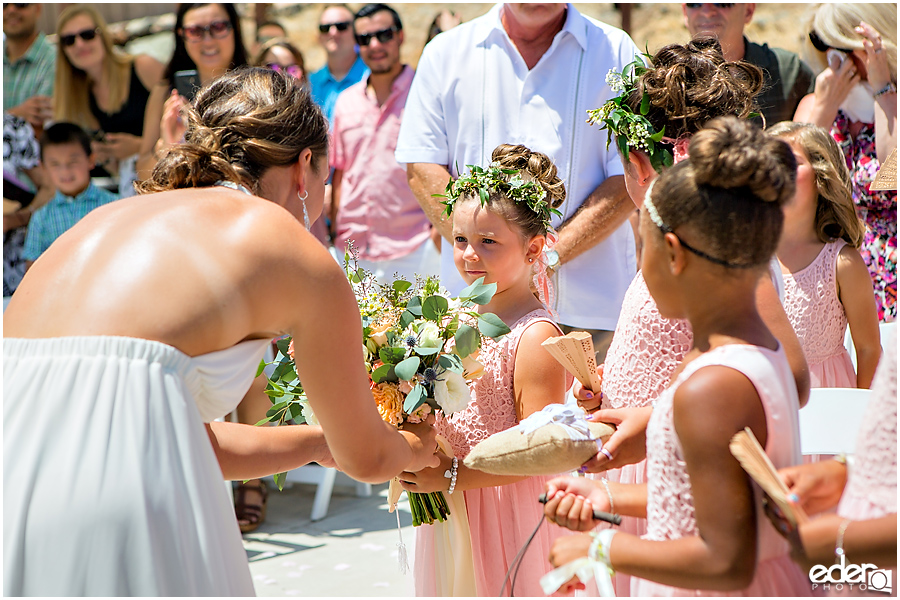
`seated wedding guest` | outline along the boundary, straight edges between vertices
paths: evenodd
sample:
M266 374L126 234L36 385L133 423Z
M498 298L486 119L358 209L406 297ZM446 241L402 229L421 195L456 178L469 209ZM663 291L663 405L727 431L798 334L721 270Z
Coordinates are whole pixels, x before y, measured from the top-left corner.
M257 54L263 44L273 39L280 38L288 38L287 29L280 23L273 20L269 20L257 25L256 38L253 48L253 54Z
M59 122L45 129L40 140L41 161L50 184L57 190L48 203L35 211L30 219L22 255L26 262L26 269L30 269L32 265L57 239L96 208L117 200L117 196L91 183L91 170L95 162L90 138L82 128L73 123Z
M58 239L26 275L3 316L4 553L3 588L4 595L67 596L249 596L255 592L235 516L222 479L250 479L290 469L314 461L337 467L356 479L380 483L402 472L436 465L434 428L425 423L397 429L381 420L372 398L363 359L358 306L344 272L299 221L305 212L315 219L322 207L327 164L328 123L296 78L255 67L227 73L199 91L193 106L186 107L186 139L167 153L138 195L99 208ZM284 334L292 335L298 373L322 427L261 427L214 421L233 409L247 390L269 341Z
M749 41L744 34L744 29L752 20L756 7L756 3L683 3L682 7L685 25L692 36L703 35L712 35L718 38L727 61L743 60L760 68L764 77L764 86L757 99L759 110L765 118L766 125L771 126L780 121L791 120L801 99L813 89L813 71L795 53L763 43L762 45Z
M793 120L812 123L830 130L831 134L841 147L851 174L852 196L858 212L865 224L865 232L860 251L872 276L880 322L896 321L897 216L897 190L877 191L869 188L882 162L897 145L896 123L897 115L897 4L846 3L834 4L824 3L816 10L809 27L810 53L821 70L815 81L815 92L805 97L798 108Z
M331 164L334 169L332 185L331 217L335 249L341 257L350 241L358 252L360 266L373 274L382 283L389 283L395 273L412 282L416 276L438 275L440 268L440 255L431 237L432 226L409 186L405 169L394 157L399 129L414 73L413 68L400 62L400 50L404 40L402 22L394 9L384 4L367 4L355 15L353 24L360 55L371 73L363 81L349 88L338 96L333 116Z
M300 50L291 42L284 38L272 38L261 45L252 61L253 65L272 69L278 71L282 71L299 79L305 87L309 85L304 59Z
M873 584L896 584L897 548L897 340L895 336L888 342L872 383L872 398L865 411L851 467L845 457L786 468L779 471L794 500L812 518L793 529L773 503L769 503L768 517L793 545L793 557L806 571L817 565L830 566L836 563L860 565L870 563L879 568L895 569L888 580L862 580L870 589L881 594L891 589L876 588ZM844 584L851 592L865 590L860 586L855 588Z
M45 122L52 117L52 100L56 52L52 44L36 26L43 8L41 3L3 3L3 110L28 121L36 130L40 130Z
M180 3L176 13L175 32L175 49L172 57L165 69L163 80L153 88L147 107L143 137L137 168L138 179L146 179L159 159L167 149L180 142L185 126L180 118L181 110L190 100L181 96L175 89L175 74L181 71L196 71L199 85L205 85L228 70L247 65L248 61L241 31L240 19L232 3L216 4Z
M34 211L43 206L53 196L53 188L47 180L46 174L40 163L40 146L34 135L34 130L27 121L8 113L4 113L3 130L3 190L4 206L3 229L3 286L4 306L7 299L14 293L26 270L26 263L22 256L28 224ZM24 172L31 181L39 184L37 193L31 191L28 184L18 179L17 172ZM8 202L11 209L7 210Z
M881 354L881 345L875 299L868 270L857 249L863 238L864 227L855 210L850 191L850 178L841 150L825 129L810 124L784 121L768 129L769 133L786 141L791 145L798 163L796 195L785 207L784 228L777 252L785 283L785 309L802 345L810 370L811 387L869 387ZM856 363L852 361L843 341L848 323L856 354Z
M105 20L92 5L70 5L60 14L57 24L58 51L54 100L54 119L77 124L89 131L96 132L93 146L96 162L105 169L107 175L118 172L120 168L127 172L120 182L119 189L120 195L132 195L133 165L126 168L124 162L138 154L142 143L145 110L151 91L163 75L163 65L148 55L131 56L114 47Z
M795 191L796 163L790 147L748 121L720 116L691 138L687 158L661 174L646 194L640 216L643 241L642 273L661 316L689 319L694 340L670 386L658 397L647 430L647 485L633 485L595 482L584 478L562 477L549 481L545 514L553 521L574 531L588 531L595 525L591 508L647 518L647 533L640 537L608 528L597 533L557 538L549 557L557 568L585 556L598 563L596 567L631 573L634 596L726 595L747 596L810 596L810 579L790 559L788 545L764 517L761 498L728 447L733 435L749 427L778 468L800 461L797 386L782 344L764 323L754 300L759 280L766 278L782 226L782 207ZM561 586L567 591L581 585L571 580Z

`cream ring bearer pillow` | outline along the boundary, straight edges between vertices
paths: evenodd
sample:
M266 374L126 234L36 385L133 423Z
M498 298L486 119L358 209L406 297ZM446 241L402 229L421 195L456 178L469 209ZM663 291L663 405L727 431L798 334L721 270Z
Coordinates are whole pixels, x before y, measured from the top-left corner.
M558 474L575 470L596 454L615 429L608 424L589 422L583 409L572 405L552 404L526 418L517 426L495 434L476 445L464 460L465 466L491 474L529 476Z

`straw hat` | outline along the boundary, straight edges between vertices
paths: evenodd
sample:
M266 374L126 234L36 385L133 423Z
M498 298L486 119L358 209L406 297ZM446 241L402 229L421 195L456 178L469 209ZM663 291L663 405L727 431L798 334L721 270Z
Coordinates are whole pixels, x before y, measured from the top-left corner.
M874 191L889 190L897 190L897 150L895 147L881 166L874 181L870 186L870 190Z

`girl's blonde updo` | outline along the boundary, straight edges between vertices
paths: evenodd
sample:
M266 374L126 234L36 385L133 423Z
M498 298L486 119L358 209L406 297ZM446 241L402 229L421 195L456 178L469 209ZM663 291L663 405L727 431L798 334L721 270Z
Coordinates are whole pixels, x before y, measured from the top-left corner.
M524 182L533 181L541 185L547 195L545 200L553 209L561 206L566 196L565 185L557 174L557 168L548 156L542 153L532 151L523 145L500 144L492 153L492 163L496 163L501 169L517 169ZM495 210L499 209L508 221L521 229L527 238L537 235L546 235L547 231L541 216L522 203L515 203L499 194L491 194L491 202Z
M327 156L328 140L328 122L300 81L292 76L261 68L241 68L218 78L200 90L192 106L186 108L187 128L184 142L172 148L158 163L149 179L137 185L139 193L148 193L177 189L210 186L221 180L237 183L257 192L259 179L269 167L289 165L297 161L301 152L308 147L312 153L312 169L316 172L320 158Z

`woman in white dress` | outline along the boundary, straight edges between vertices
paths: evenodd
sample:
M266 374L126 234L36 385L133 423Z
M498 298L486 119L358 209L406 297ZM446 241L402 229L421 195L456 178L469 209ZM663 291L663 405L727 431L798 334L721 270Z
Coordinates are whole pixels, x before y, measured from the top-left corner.
M139 195L98 208L60 238L30 269L4 315L3 369L4 439L4 595L172 595L253 595L253 587L236 520L221 479L252 479L314 461L337 465L355 479L379 483L403 471L435 466L433 430L425 424L399 432L381 421L368 390L357 305L342 270L298 219L315 219L321 211L327 167L327 122L298 80L266 69L246 69L223 76L202 90L187 115L186 141L162 159ZM297 368L322 427L263 428L211 421L229 412L245 394L268 341L283 334L293 334Z

